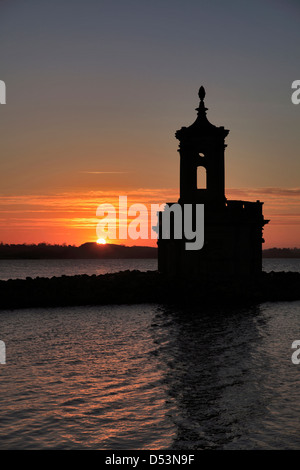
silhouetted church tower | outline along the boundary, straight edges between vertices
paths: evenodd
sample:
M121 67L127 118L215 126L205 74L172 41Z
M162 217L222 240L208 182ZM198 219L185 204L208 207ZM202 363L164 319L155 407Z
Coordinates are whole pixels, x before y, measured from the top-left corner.
M213 125L207 120L206 113L207 109L204 105L205 90L202 86L199 91L200 102L196 121L188 128L184 127L180 130L176 132L176 137L180 142L179 152L180 154L180 202L185 203L191 203L195 202L219 206L224 205L225 201L224 162L224 150L226 146L224 141L229 132L222 127L217 127ZM206 170L206 188L197 188L197 173L198 168L202 168Z
M158 255L158 270L169 275L197 276L201 278L255 277L262 271L262 234L263 226L269 222L262 217L262 202L230 201L226 199L225 194L224 161L225 139L229 132L223 127L216 127L208 121L206 114L207 109L204 104L205 91L202 85L199 91L200 104L197 110L198 114L194 123L188 127L183 127L174 134L180 143L179 147L180 161L180 197L178 202L182 207L184 212L183 204L204 204L204 247L197 251L189 251L185 249L185 239L175 239L171 230L171 239L162 239L161 224L161 212L159 219ZM200 171L204 177L204 183L199 187ZM175 203L166 203L169 208Z

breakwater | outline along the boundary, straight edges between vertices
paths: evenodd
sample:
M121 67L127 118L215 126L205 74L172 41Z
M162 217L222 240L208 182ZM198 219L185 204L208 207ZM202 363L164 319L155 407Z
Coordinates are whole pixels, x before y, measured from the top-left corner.
M223 279L222 282L213 280L204 282L198 279L170 279L155 271L142 272L138 271L122 271L117 273L98 275L81 275L46 278L28 278L24 280L16 279L4 281L0 281L0 309L7 309L43 307L51 307L87 305L124 304L149 303L166 303L208 305L229 305L234 304L257 303L268 301L287 301L300 299L300 272L276 272L264 273L257 279L252 281Z

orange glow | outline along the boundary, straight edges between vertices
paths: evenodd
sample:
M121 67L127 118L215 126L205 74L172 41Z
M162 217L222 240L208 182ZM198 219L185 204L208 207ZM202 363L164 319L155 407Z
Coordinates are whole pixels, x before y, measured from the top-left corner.
M176 201L178 197L178 188L139 188L120 192L116 190L88 191L72 191L63 193L20 195L8 196L0 195L0 243L27 243L72 244L79 245L86 242L93 242L97 239L96 228L100 219L96 214L98 205L104 203L111 203L117 210L118 204L118 194L128 194L128 206L135 203L144 203L150 212L150 205L156 203L160 204L167 201ZM299 215L300 211L300 188L233 188L226 191L228 199L239 199L253 201L259 199L264 202L263 211L266 219L271 219L270 224L266 225L264 229L265 248L278 247L299 247L300 231ZM109 243L123 244L128 246L137 245L157 246L157 240L151 239L149 231L149 239L125 240L109 240ZM130 224L130 219L126 222Z

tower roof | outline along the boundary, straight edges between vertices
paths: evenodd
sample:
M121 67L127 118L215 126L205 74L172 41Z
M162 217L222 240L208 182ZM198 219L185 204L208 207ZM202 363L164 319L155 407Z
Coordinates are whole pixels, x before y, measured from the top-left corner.
M187 140L193 140L213 136L214 138L225 139L229 132L229 130L225 130L223 126L218 127L210 123L207 118L206 111L209 109L205 107L204 100L206 94L205 90L202 85L199 90L198 95L200 99L199 107L196 109L197 113L197 117L194 123L187 127L183 127L175 133L176 138L180 141Z

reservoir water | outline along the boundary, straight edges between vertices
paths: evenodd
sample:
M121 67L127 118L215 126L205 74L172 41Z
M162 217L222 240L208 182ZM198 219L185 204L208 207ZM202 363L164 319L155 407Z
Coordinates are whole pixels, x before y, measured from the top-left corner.
M162 305L121 305L0 311L0 339L6 343L6 365L0 365L1 382L0 405L0 449L190 449L300 449L299 425L300 415L299 389L300 385L300 366L291 362L293 340L300 339L300 302L266 303L245 308L207 310L200 305L196 308L168 308ZM300 260L284 260L296 264Z
M95 274L97 275L125 270L130 270L137 269L141 271L153 270L157 269L157 259L105 259L101 260L93 259L72 259L34 260L0 260L0 280L15 279L17 278L22 279L29 277L33 278L38 277L52 277L54 276L86 274L90 275ZM271 271L300 271L300 259L263 259L263 270L268 272Z

